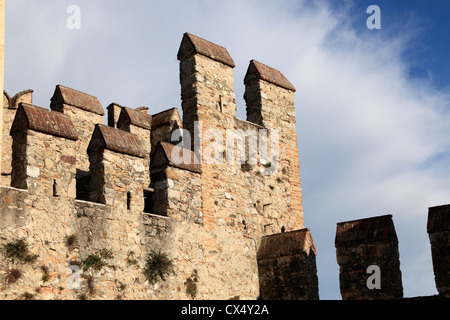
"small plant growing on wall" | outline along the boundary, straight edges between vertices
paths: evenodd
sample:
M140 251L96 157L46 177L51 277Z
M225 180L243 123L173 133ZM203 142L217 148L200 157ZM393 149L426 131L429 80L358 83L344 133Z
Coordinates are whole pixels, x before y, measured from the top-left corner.
M11 242L4 245L3 250L6 257L6 258L11 259L14 263L14 261L18 261L24 263L32 263L36 261L37 257L37 255L32 255L29 250L27 242L23 239L21 239L14 242Z
M70 250L69 251L75 250L74 249L77 243L77 239L76 235L65 236L65 243L66 247Z
M133 266L138 264L138 262L135 258L134 255L136 254L132 251L130 251L127 253L127 257L126 261L128 266Z
M50 278L49 270L47 266L41 266L41 269L43 273L42 278L42 280L44 283L48 281Z
M12 284L16 282L22 276L22 272L18 269L11 269L7 271L5 278L7 284Z
M91 269L91 268L97 271L100 271L103 267L107 265L107 264L104 259L111 259L114 257L112 251L110 250L105 249L101 249L99 253L100 254L90 254L83 262L83 268L85 271Z
M85 271L91 269L93 269L97 271L100 271L106 264L100 256L96 254L90 254L83 262L83 268Z
M198 272L195 268L193 272L191 275L184 283L184 284L186 288L186 293L191 296L192 299L195 299L197 292Z
M91 294L89 295L94 295L95 293L95 288L94 277L91 275L86 275L82 277L86 280L87 288L87 293Z
M26 292L24 293L20 296L21 301L22 300L34 300L34 297L36 297L32 294L28 292Z
M160 252L156 253L157 252L152 251L148 256L144 270L144 274L149 283L153 284L157 283L159 278L163 281L165 281L165 277L170 274L174 272L173 269L173 262L168 258L166 254Z

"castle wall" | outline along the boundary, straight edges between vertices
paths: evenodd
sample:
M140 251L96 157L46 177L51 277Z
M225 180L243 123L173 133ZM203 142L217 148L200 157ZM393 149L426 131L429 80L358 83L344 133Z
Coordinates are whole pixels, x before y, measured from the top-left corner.
M139 299L319 299L314 245L310 230L303 227L303 219L294 100L295 89L279 71L252 60L244 81L248 121L237 119L233 77L234 62L226 49L190 34L185 34L179 52L183 124L175 108L152 116L146 114L148 108L126 109L116 104L108 106L108 127L103 125L103 110L97 98L62 86L57 86L51 105L52 111L31 105L32 90L23 91L12 98L4 93L4 118L2 164L2 183L9 185L0 187L0 299ZM397 239L391 215L338 223L335 244L340 273L340 286L343 299L397 299L403 296ZM436 283L440 296L448 297L448 206L430 208L428 224ZM144 273L151 252L162 253L173 263L173 272L155 283L150 283ZM191 133L191 148L187 153L188 163L176 163L176 142L168 143L171 133L178 127L183 127ZM30 261L24 262L6 256L5 246L21 239L27 241ZM372 266L378 267L381 288L369 288L369 284L377 275ZM97 271L87 264L94 258L102 262ZM250 145L256 141L256 147L267 146L267 158L263 156L264 148L253 150ZM12 270L21 275L18 279L11 278ZM266 146L261 139L264 135L270 143Z
M245 86L244 98L246 102L247 120L263 126L265 128L277 130L279 138L279 157L278 162L279 170L283 170L283 180L289 181L289 187L286 188L284 197L288 200L290 211L294 212L299 218L298 224L294 228L300 229L303 225L303 214L298 146L294 101L295 88L289 82L280 72L259 62L251 60L244 82Z
M31 104L33 99L33 90L26 90L16 94L13 98L10 98L8 94L4 91L3 100L3 135L3 142L2 155L1 162L2 160L1 171L0 184L6 186L10 186L11 182L11 174L12 168L11 164L12 158L12 138L10 135L10 130L18 107L21 102L23 102Z
M29 131L26 140L26 148L17 147L19 155L13 155L14 162L14 166L18 166L19 175L14 174L15 167L13 167L12 186L27 189L33 194L41 194L44 198L59 197L75 197L75 175L76 171L74 166L76 158L75 147L75 141L70 140L34 131ZM26 160L25 166L18 160L21 158ZM24 154L20 153L24 150ZM18 141L21 141L21 136Z
M60 289L67 278L66 271L67 266L64 262L70 255L64 243L65 237L74 231L73 219L74 215L71 205L72 200L75 196L75 144L74 140L24 128L23 109L18 111L21 115L14 123L12 132L13 138L13 157L12 184L27 190L2 187L0 192L5 205L2 209L2 215L9 216L8 223L1 225L1 247L13 241L24 239L29 245L29 254L37 257L33 263L25 263L5 257L5 252L1 250L0 268L4 277L12 270L19 270L22 275L15 283L5 283L1 299L13 299L20 298L24 293L35 294L42 294L41 298L56 298L64 289ZM43 267L46 267L47 280L43 280ZM25 123L32 124L30 120Z
M146 176L148 172L146 166L148 160L143 141L140 137L121 130L101 125L96 125L88 150L90 162L91 184L90 192L91 201L107 204L112 206L120 210L127 210L128 207L134 206L141 211L143 211L142 193L147 181Z
M141 217L142 210L141 197L133 197L128 211L126 190L136 195L142 193L143 170L134 170L143 159L104 149L106 182L105 193L106 205L75 200L75 141L31 130L18 130L14 133L15 143L17 136L24 135L26 143L23 156L19 157L24 163L27 190L8 188L0 188L0 198L4 205L0 205L0 211L4 218L0 226L2 247L10 241L24 239L28 242L31 254L36 255L36 262L24 264L1 257L0 268L5 279L10 269L19 269L22 275L17 282L6 284L2 291L2 299L10 299L23 298L23 293L29 293L39 299L78 299L83 295L93 299L115 299L122 296L134 299L144 299L146 295L145 279L141 268L144 260L142 243L144 238ZM71 276L66 269L70 266L82 267L82 263L92 254L99 255L102 249L110 250L114 258L104 260L107 265L100 271L85 270L79 280L81 284L80 289L72 289L67 286ZM76 239L72 247L68 246L67 239L70 235ZM137 260L136 265L126 262L131 258ZM43 280L43 265L46 269L47 279ZM57 181L56 190L53 182Z
M159 113L152 116L151 142L151 149L153 154L159 142L171 142L172 134L175 130L183 128L183 124L181 120L180 116L176 108L174 108ZM175 140L173 143L177 143Z
M235 118L236 108L233 83L233 64L231 58L224 49L215 45L189 35L185 35L178 55L180 62L180 79L182 91L183 125L191 134L193 150L202 140L202 191L203 217L205 232L205 261L212 267L210 272L216 284L215 296L226 299L236 296L243 298L255 298L260 294L255 255L262 236L281 232L282 228L290 232L302 227L301 197L296 193L297 198L286 197L300 182L291 171L299 168L291 165L286 161L288 157L294 162L293 150L286 148L284 153L280 153L281 159L279 167L272 167L273 174L267 175L271 162L241 163L235 160L228 163L226 153L226 137L236 138L237 130L258 132L265 127ZM280 134L280 146L287 142L291 148L291 133L296 141L295 130ZM282 100L291 103L289 111L293 111L293 93L283 94ZM201 126L201 137L194 137L194 127L196 120ZM239 283L230 282L226 279L231 276L246 279ZM277 89L269 87L267 94L280 94ZM282 124L292 129L295 123ZM209 51L217 54L208 56ZM278 106L271 104L274 111ZM203 51L204 46L209 50Z
M304 229L296 231L271 235L263 237L258 253L258 270L260 281L260 299L265 300L319 300L318 287L318 282L316 266L316 253L312 238L309 229Z
M50 109L68 115L74 124L78 131L78 139L76 148L77 158L77 162L76 166L77 172L77 198L84 200L88 200L87 191L90 179L89 174L89 158L87 154L87 149L94 131L96 124L103 124L104 111L100 103L96 97L90 95L61 85L57 85L51 101Z
M337 261L340 267L340 271L339 275L341 295L343 300L399 299L403 297L403 291L400 266L398 246L398 242L391 215L338 223L335 242L336 248ZM377 278L380 280L377 286ZM376 268L372 270L372 265Z
M19 298L23 292L33 293L37 299L77 299L81 297L92 299L228 299L232 298L255 299L261 295L257 256L259 247L264 236L282 237L303 228L299 175L298 171L293 90L269 81L274 79L256 75L255 80L259 89L253 96L262 115L262 122L237 119L233 73L234 63L226 49L186 33L179 52L183 115L183 124L175 108L162 113L155 125L144 111L127 109L114 104L109 106L109 127L103 126L103 110L96 97L58 85L51 103L51 112L24 105L15 116L12 130L13 178L13 187L0 191L0 209L7 218L0 227L6 235L0 244L23 238L29 240L30 250L38 256L35 262L21 267L24 275L15 283L9 283L2 292L2 298ZM188 129L192 134L192 144L187 158L194 160L195 143L202 141L203 154L197 153L203 163L174 163L173 153L174 145L165 142L176 127ZM163 252L173 263L174 272L155 284L150 284L143 275L150 252ZM283 284L285 288L292 287L299 278L309 281L315 269L310 249L305 249L301 254L291 253L283 257L297 265L302 275ZM66 272L68 267L86 267L86 261L94 256L98 258L105 252L109 253L101 270L81 269L80 288L70 289L67 281L77 275ZM250 147L255 138L260 145L260 134L268 134L269 143L278 132L280 140L267 148L270 156L276 146L281 146L279 157L267 159ZM3 277L15 265L7 259L3 259ZM145 196L152 192L153 210L146 210ZM43 271L36 273L42 266L47 267L48 279L42 280ZM201 126L200 136L193 135L196 120ZM293 272L278 260L281 272ZM151 145L155 145L154 157L150 167ZM301 298L313 298L309 291ZM277 248L272 248L273 254L281 254ZM77 239L70 246L68 238ZM254 150L256 159L249 157ZM151 135L154 125L155 135Z
M188 299L192 298L187 292L185 283L197 270L198 278L196 285L196 299L210 299L214 292L216 285L205 262L204 231L201 208L201 181L198 173L173 167L162 168L162 174L155 174L162 178L157 181L152 181L155 186L155 195L154 200L159 209L154 210L160 214L144 214L146 234L145 246L148 251L165 252L174 261L174 272L164 283L153 286L149 291L150 297L154 299Z
M78 130L79 138L76 148L78 157L77 158L77 169L81 170L85 172L89 172L89 158L87 154L87 148L88 146L95 128L95 124L103 124L103 116L72 106L68 105L64 105L64 114L67 114L71 119Z
M112 103L107 107L108 115L108 126L115 128L117 128L117 124L120 114L122 110L123 106L120 105L116 103Z
M106 204L110 205L121 211L126 211L127 195L128 191L131 195L131 200L130 207L135 207L138 211L143 212L143 207L142 198L143 190L146 180L145 159L123 154L119 154L105 149L103 158L104 164L105 185L104 189Z
M127 108L122 108L122 110L116 125L118 129L128 132L137 136L141 138L144 154L145 159L144 166L145 170L144 177L144 183L147 188L150 184L150 165L151 143L152 116L144 112L131 109Z
M431 244L431 248L433 267L436 285L438 291L441 296L448 298L450 297L450 205L446 205L430 208L429 207L427 230Z

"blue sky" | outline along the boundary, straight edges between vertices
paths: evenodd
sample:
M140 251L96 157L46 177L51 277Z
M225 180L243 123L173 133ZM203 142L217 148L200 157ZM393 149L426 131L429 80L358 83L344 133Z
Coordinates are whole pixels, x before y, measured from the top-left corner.
M430 247L426 229L428 207L450 203L450 174L447 169L450 158L450 44L448 40L450 2L443 0L422 1L400 0L340 1L280 0L276 1L234 0L218 2L196 0L184 1L112 0L41 0L37 3L26 0L7 1L5 89L12 96L19 91L30 88L35 90L34 103L47 108L56 84L62 84L97 96L105 109L112 101L134 108L145 105L154 113L173 107L180 107L179 69L176 55L183 33L187 31L226 47L236 63L234 74L239 117L245 118L243 79L250 60L255 59L280 70L297 89L296 102L305 226L311 229L318 253L319 294L321 299L340 299L334 240L337 222L392 213L398 237L403 284L405 296L436 294L432 268ZM74 4L81 8L81 30L67 30L67 6ZM366 26L368 5L378 5L381 10L381 30L369 30Z
M403 56L410 65L410 77L425 78L431 77L433 85L439 88L448 88L450 81L450 64L446 62L450 54L450 44L448 37L448 33L450 30L450 23L448 17L450 10L450 2L445 0L437 0L427 1L415 0L407 1L403 0L395 1L384 0L378 1L368 0L352 1L351 14L356 17L353 26L356 30L369 36L372 31L364 27L364 22L368 15L364 16L358 14L370 5L375 4L382 8L382 29L381 36L386 33L385 37L390 37L394 35L411 32L415 32L409 46L405 51Z

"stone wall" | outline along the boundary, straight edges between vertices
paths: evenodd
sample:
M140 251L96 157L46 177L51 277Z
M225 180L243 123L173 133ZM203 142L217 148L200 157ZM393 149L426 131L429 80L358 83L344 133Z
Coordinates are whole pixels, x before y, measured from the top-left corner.
M397 299L403 297L403 291L400 266L398 246L398 241L391 215L338 223L335 242L336 248L337 261L340 267L340 271L339 275L341 295L343 300L376 299ZM379 276L380 281L379 286L372 287L368 282L376 284L376 279L369 279L372 275L375 277ZM373 266L378 269L372 269Z
M16 94L14 97L10 98L8 94L4 91L3 100L3 140L1 174L1 184L8 186L11 184L11 173L12 169L11 165L12 157L12 138L10 135L10 130L18 107L21 102L23 102L31 104L33 99L33 90L25 90Z
M156 114L152 115L151 141L151 149L153 154L159 142L171 142L172 138L172 134L175 130L183 128L183 124L180 116L176 107ZM180 140L172 142L174 143L180 142Z
M4 218L0 224L0 247L24 238L34 259L31 263L20 264L8 258L2 249L0 270L5 284L0 291L1 299L17 299L32 296L37 299L228 299L232 298L255 299L260 296L257 255L263 236L290 234L304 228L295 126L294 89L276 80L282 74L269 67L251 63L252 77L259 89L245 94L256 102L255 108L249 105L249 109L262 114L260 123L237 119L233 73L234 63L226 49L193 35L185 34L179 52L183 123L176 108L152 116L146 113L148 108L129 109L115 104L109 105L109 127L103 125L103 108L96 97L60 85L56 87L49 110L22 103L15 115L11 126L12 146L12 188L0 188L0 212ZM193 144L185 151L190 163L178 163L173 156L178 147L170 142L172 132L178 128L186 128L193 134L196 120L201 126L201 132L197 139L192 134L192 142L202 142L205 153L198 153ZM173 272L155 283L150 283L144 274L149 254L159 251L173 263ZM315 269L311 252L306 250L307 256L295 254L289 257L299 268L298 275L285 283L286 288L306 287L298 280L310 282ZM281 148L279 157L267 159L257 152L256 159L238 159L239 155L251 156L250 140L266 133L269 139L279 132L280 140L268 145L268 154L272 155L275 147ZM7 281L12 269L20 269L21 277L14 282ZM68 280L79 277L80 288L70 288ZM95 258L103 264L96 270L87 266ZM312 299L316 296L308 288L306 295L294 296ZM217 163L208 163L208 152L213 156ZM225 149L228 135L231 153ZM188 137L183 137L183 146L188 146Z
M188 33L183 36L179 52L183 122L175 108L150 116L147 107L129 109L114 103L108 107L108 127L103 125L103 108L96 97L60 85L56 87L49 110L32 105L32 90L26 90L11 98L4 92L2 174L0 197L0 299L319 299L315 259L315 249L310 230L304 228L294 100L295 88L279 71L252 59L244 80L247 120L237 119L234 88L233 59L225 48ZM338 223L335 243L340 273L340 286L343 299L397 299L403 296L397 239L391 215ZM430 208L428 226L437 288L441 297L448 297L449 278L448 243L448 206ZM172 264L172 272L152 283L146 275L149 259L156 252ZM171 134L178 128L186 128L192 135L183 136L183 141L171 141ZM378 267L381 288L369 288L369 283L376 275ZM20 256L11 256L7 248L20 249ZM256 140L257 150L250 148ZM177 155L185 155L182 162Z
M263 237L257 255L260 286L260 299L265 300L319 300L318 283L316 264L316 252L309 229L301 230L267 236Z
M121 130L101 125L97 125L88 148L88 152L90 161L91 183L91 201L107 204L112 206L120 210L127 210L127 207L136 207L143 212L142 194L147 182L146 175L146 153L142 139L137 136Z
M436 285L438 291L440 295L449 298L450 296L450 205L445 205L443 206L429 208L427 231L430 239L433 265Z
M77 170L77 178L84 178L89 173L89 159L86 151L89 144L96 124L103 124L104 111L100 103L97 98L88 94L60 85L58 85L52 98L50 108L55 111L61 112L69 116L78 131L78 139L76 148L77 158L77 162L76 166Z
M117 128L135 135L141 138L144 151L144 155L145 159L144 166L145 170L144 175L144 183L147 188L150 184L150 165L151 143L152 116L145 112L132 109L125 107L122 110L117 123Z
M12 154L12 172L11 185L16 188L27 189L33 194L40 194L45 198L75 196L75 191L76 135L76 130L68 117L53 111L21 103L18 110L11 129L11 135L13 139Z
M257 248L262 236L281 232L281 230L291 231L303 228L300 188L299 173L293 174L298 168L295 164L296 141L295 122L294 118L281 118L275 121L281 122L292 120L292 123L282 123L286 127L295 131L281 131L279 144L287 146L281 148L279 165L272 167L272 174L266 174L275 163L261 157L253 161L249 158L241 162L237 160L237 142L231 142L231 152L234 160L230 161L230 154L225 155L227 135L237 141L236 137L244 133L250 130L258 137L261 129L281 130L279 126L266 126L236 119L236 109L233 73L234 62L226 49L190 34L185 34L178 55L180 62L180 77L183 114L183 127L191 133L191 146L202 161L202 189L203 217L205 232L205 257L214 275L217 289L221 297L239 296L249 298L255 298L259 296L256 257ZM292 117L293 107L293 92L285 89L279 90L274 83L274 88L268 87L269 102L265 105L275 117L286 112ZM231 283L227 280L230 276L242 279L241 283ZM244 153L248 154L249 146L243 146ZM195 136L195 124L200 134ZM202 151L195 147L201 144ZM278 100L276 94L282 95ZM274 133L269 131L269 136Z
M16 159L18 167L13 166L12 183L28 190L20 190L2 187L1 190L5 205L0 214L11 217L6 225L2 223L1 234L1 271L5 280L2 292L2 299L14 299L27 297L23 294L38 295L43 299L53 299L57 297L72 296L64 283L67 279L66 271L69 252L64 244L64 239L74 231L74 212L71 208L71 200L75 195L75 140L68 139L29 129L14 133L14 144L25 141L26 145L20 148L13 148L13 159ZM23 239L29 244L29 255L37 257L30 263L24 263L17 259L11 259L5 256L4 246ZM13 271L21 273L19 280L12 283L8 283L8 275ZM24 170L20 176L15 175L15 170ZM44 282L43 274L47 275ZM13 180L19 177L19 182ZM64 296L62 290L67 292ZM19 157L14 153L20 153Z

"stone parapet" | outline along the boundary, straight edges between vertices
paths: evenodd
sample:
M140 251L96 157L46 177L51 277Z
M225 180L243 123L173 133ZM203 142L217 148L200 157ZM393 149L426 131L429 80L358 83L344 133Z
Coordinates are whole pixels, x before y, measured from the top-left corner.
M10 155L3 153L1 161L11 163L11 187L0 189L0 209L3 219L0 224L0 247L26 238L31 254L37 258L25 266L19 266L0 251L0 276L5 286L0 288L0 299L17 299L31 295L37 299L228 299L232 298L255 299L260 295L257 255L260 242L268 249L261 252L262 277L266 279L270 260L274 259L287 280L279 297L315 299L315 251L309 231L295 231L303 228L303 221L293 89L281 73L256 62L253 77L262 93L259 98L261 122L237 119L233 70L235 63L225 48L186 32L177 55L180 61L180 78L183 122L176 108L151 115L148 107L132 109L113 103L108 106L108 127L103 124L103 109L97 97L60 85L56 86L49 110L32 105L32 91L25 91L11 98L5 93L3 113L8 120L3 136L11 134ZM172 262L173 272L154 283L147 276L150 254L157 252ZM268 139L267 152L272 158L263 157L261 149L256 151L256 161L247 158L253 151L250 141L263 135ZM280 238L286 246L283 256L272 257L262 254L273 247L271 240ZM209 163L206 156L194 148L198 143L220 163ZM184 132L172 142L172 134L182 127L191 133L191 147ZM17 268L23 276L13 284L8 273ZM78 278L80 287L70 288L69 281ZM195 135L195 125L200 125L199 135ZM246 159L238 158L241 151ZM293 250L301 243L300 251ZM232 150L224 150L228 143ZM283 259L292 262L285 265ZM74 273L68 273L68 266Z
M344 300L373 299L394 299L403 297L403 290L401 276L398 246L398 241L391 215L377 217L338 223L337 228L335 241L337 260L340 267L340 275L339 273L341 295ZM373 279L375 286L372 286L371 274L376 269ZM377 279L380 280L377 286Z
M441 206L429 208L427 230L431 244L431 248L433 267L435 278L436 286L439 293L442 297L450 298L450 204Z
M300 230L266 236L262 238L257 254L260 290L260 298L264 300L319 300L319 294L316 261L316 251L312 237L308 228Z

